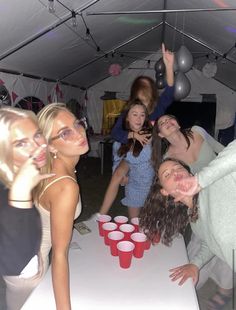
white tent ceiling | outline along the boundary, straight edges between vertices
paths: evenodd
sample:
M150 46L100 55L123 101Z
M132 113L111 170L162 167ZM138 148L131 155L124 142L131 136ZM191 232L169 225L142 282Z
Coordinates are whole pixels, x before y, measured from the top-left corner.
M236 91L236 5L235 0L150 0L143 1L137 0L54 0L55 13L48 13L48 0L0 0L0 35L1 39L0 50L0 71L14 72L67 83L86 89L101 81L109 76L108 69L111 63L118 63L124 68L128 66L134 61L148 56L159 50L163 39L168 48L175 51L184 43L194 56L194 65L200 69L209 59L217 62L218 69L215 79ZM72 10L76 13L77 27L72 27ZM112 12L117 14L101 14L101 12ZM171 11L152 12L163 9ZM150 62L150 66L154 67L154 62ZM196 11L201 8L207 11ZM142 13L139 11L152 11Z

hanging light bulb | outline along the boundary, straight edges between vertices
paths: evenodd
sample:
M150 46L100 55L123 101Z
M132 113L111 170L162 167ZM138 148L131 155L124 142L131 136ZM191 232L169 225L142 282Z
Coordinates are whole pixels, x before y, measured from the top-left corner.
M48 0L48 9L49 13L55 13L54 0Z
M89 41L90 39L90 29L88 28L86 28L86 34L84 40Z
M221 64L226 64L227 62L226 57L228 56L226 55L228 54L224 53L221 60Z
M74 11L71 12L72 16L72 25L73 27L77 27L77 25L76 12Z

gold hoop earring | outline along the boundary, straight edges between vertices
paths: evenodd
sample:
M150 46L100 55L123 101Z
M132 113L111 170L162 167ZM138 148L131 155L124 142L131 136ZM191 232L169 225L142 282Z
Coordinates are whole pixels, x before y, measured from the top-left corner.
M54 153L53 158L56 159L57 159L57 153Z

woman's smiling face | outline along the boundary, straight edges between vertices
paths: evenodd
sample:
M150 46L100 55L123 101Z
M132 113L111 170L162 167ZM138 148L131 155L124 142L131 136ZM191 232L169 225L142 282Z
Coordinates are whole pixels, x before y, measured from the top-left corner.
M129 124L129 126L133 131L137 132L141 130L145 121L146 115L145 111L144 106L136 104L138 105L134 105L129 111L126 119Z

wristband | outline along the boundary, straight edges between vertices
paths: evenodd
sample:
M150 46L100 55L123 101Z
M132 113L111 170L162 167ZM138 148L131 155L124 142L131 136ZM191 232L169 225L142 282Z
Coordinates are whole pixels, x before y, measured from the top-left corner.
M32 202L32 199L28 200L20 200L8 199L8 201L19 202Z

